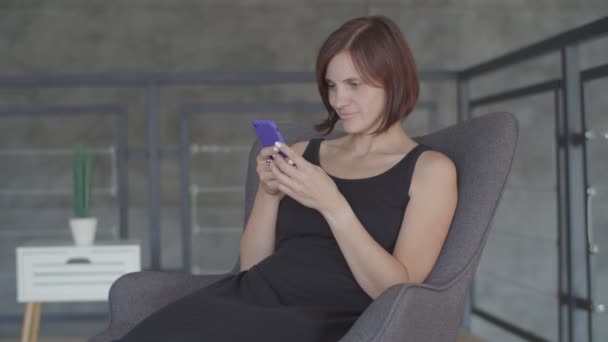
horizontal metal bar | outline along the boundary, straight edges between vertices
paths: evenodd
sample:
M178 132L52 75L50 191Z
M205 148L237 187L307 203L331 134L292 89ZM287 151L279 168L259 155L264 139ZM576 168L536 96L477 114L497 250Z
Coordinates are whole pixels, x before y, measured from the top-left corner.
M17 195L30 196L40 196L61 195L70 196L74 193L71 188L62 188L58 189L0 189L0 196L13 196ZM111 196L116 196L116 190L113 186L108 188L92 188L92 195L102 195L107 194Z
M605 313L605 305L601 304L596 304L591 299L586 298L574 297L574 306L578 309L587 311L591 313ZM563 294L559 296L559 301L560 305L566 305L570 304L570 299L567 294Z
M0 237L7 238L22 238L26 237L30 238L33 237L43 239L58 239L69 241L71 238L71 234L68 227L67 228L67 222L65 223L66 229L61 231L59 230L53 231L51 227L45 226L45 231L38 230L32 231L21 229L17 230L13 230L5 229L0 230ZM95 237L99 238L98 231Z
M194 184L190 186L190 192L195 195L199 193L225 193L227 192L240 193L244 191L244 186L239 187L233 186L219 186L215 187L203 186L199 186Z
M293 102L289 103L217 103L195 104L190 104L182 106L182 112L187 115L196 114L219 113L239 114L260 112L269 113L280 113L292 111L301 112L308 112L325 111L326 109L321 103L303 102ZM419 101L416 105L414 109L431 109L436 107L435 102L429 101Z
M608 64L604 64L602 65L601 65L584 70L581 73L581 79L583 82L588 81L590 81L605 77L608 77Z
M194 235L201 234L239 234L243 232L243 227L219 227L201 226L197 224L195 224L193 228L192 234Z
M179 84L261 84L284 83L308 83L314 81L314 74L310 72L127 72L123 73L108 73L65 75L6 76L0 76L0 87L62 87L85 86L142 86L152 83L160 85Z
M190 144L190 151L192 154L205 153L223 153L244 152L249 152L252 146L248 145L224 145L202 144Z
M313 112L320 111L324 111L325 107L320 103L298 102L293 102L291 103L217 103L184 105L181 110L188 115L193 114L220 113L238 114L259 112L270 113L280 113L290 111L308 111Z
M0 156L9 156L34 155L38 156L42 155L47 156L70 156L74 153L73 149L67 148L0 148ZM116 149L112 146L108 148L98 147L94 147L89 149L92 153L97 154L114 154Z
M4 228L0 230L0 237L11 238L24 238L47 239L71 241L72 237L66 220L65 227L62 231L60 226L56 230L52 230L52 227L45 226L45 230L35 230L31 231L22 229L16 230L10 230ZM100 240L114 240L118 239L118 227L116 226L109 229L109 234L99 231L104 228L99 228L98 226L95 237Z
M504 101L526 96L538 94L544 92L552 91L561 87L561 80L557 79L558 80L550 80L531 85L513 89L494 94L484 96L470 101L470 108L473 108L491 103L495 103L500 101Z
M537 341L544 342L549 340L542 337L522 328L512 324L476 306L473 306L472 313L489 322L505 330L529 341Z
M290 83L310 83L315 82L315 76L313 72L301 72L297 71L291 72L272 71L250 72L232 72L204 71L202 72L141 72L107 73L68 75L36 75L20 76L10 75L0 76L0 88L31 87L67 87L90 86L143 86L150 83L161 85L200 84L235 85L281 84ZM456 72L441 70L426 70L418 73L421 80L430 82L454 80L457 76Z
M34 115L47 115L51 114L60 115L74 115L97 114L124 114L124 111L122 107L114 105L100 104L95 105L80 105L58 106L47 106L25 107L0 107L0 116Z
M600 19L572 30L567 31L519 49L475 66L467 68L459 73L459 78L470 78L491 72L517 63L526 60L541 56L558 50L565 46L575 43L580 43L593 38L599 38L608 33L608 16Z

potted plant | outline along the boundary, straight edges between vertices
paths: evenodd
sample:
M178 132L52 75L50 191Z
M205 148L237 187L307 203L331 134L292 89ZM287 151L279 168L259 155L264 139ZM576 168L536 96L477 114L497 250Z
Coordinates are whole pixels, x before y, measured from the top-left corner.
M72 171L73 181L73 203L74 217L70 219L70 225L74 241L76 245L91 245L94 241L97 225L97 219L90 216L90 208L92 185L92 174L93 154L86 146L79 145L74 148L72 161L73 173Z

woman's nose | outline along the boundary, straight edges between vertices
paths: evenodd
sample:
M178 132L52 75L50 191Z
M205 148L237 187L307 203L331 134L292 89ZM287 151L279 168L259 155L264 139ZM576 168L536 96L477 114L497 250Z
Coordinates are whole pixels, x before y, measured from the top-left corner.
M348 96L344 90L339 90L341 89L336 88L333 98L333 105L335 108L339 108L343 107L348 104L349 100Z

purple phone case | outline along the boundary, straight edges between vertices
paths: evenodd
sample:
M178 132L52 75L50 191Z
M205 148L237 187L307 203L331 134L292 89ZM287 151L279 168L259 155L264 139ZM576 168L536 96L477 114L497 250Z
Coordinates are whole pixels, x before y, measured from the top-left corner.
M263 147L273 146L276 141L286 143L280 132L275 122L271 120L253 120L252 124L257 135ZM282 152L279 153L284 157L287 156Z

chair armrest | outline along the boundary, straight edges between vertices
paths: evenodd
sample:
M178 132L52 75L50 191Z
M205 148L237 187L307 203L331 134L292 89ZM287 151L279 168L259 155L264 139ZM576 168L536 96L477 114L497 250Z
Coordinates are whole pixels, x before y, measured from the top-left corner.
M446 287L439 287L423 284L408 283L394 285L386 290L367 308L340 342L392 342L403 341L403 336L408 336L408 340L429 342L438 341L455 341L458 333L468 282L462 278Z
M89 340L91 342L109 341L121 337L138 323L151 314L166 305L195 291L227 276L229 274L213 275L204 275L196 276L179 273L142 271L131 273L122 276L113 283L109 291L110 323L107 330Z

